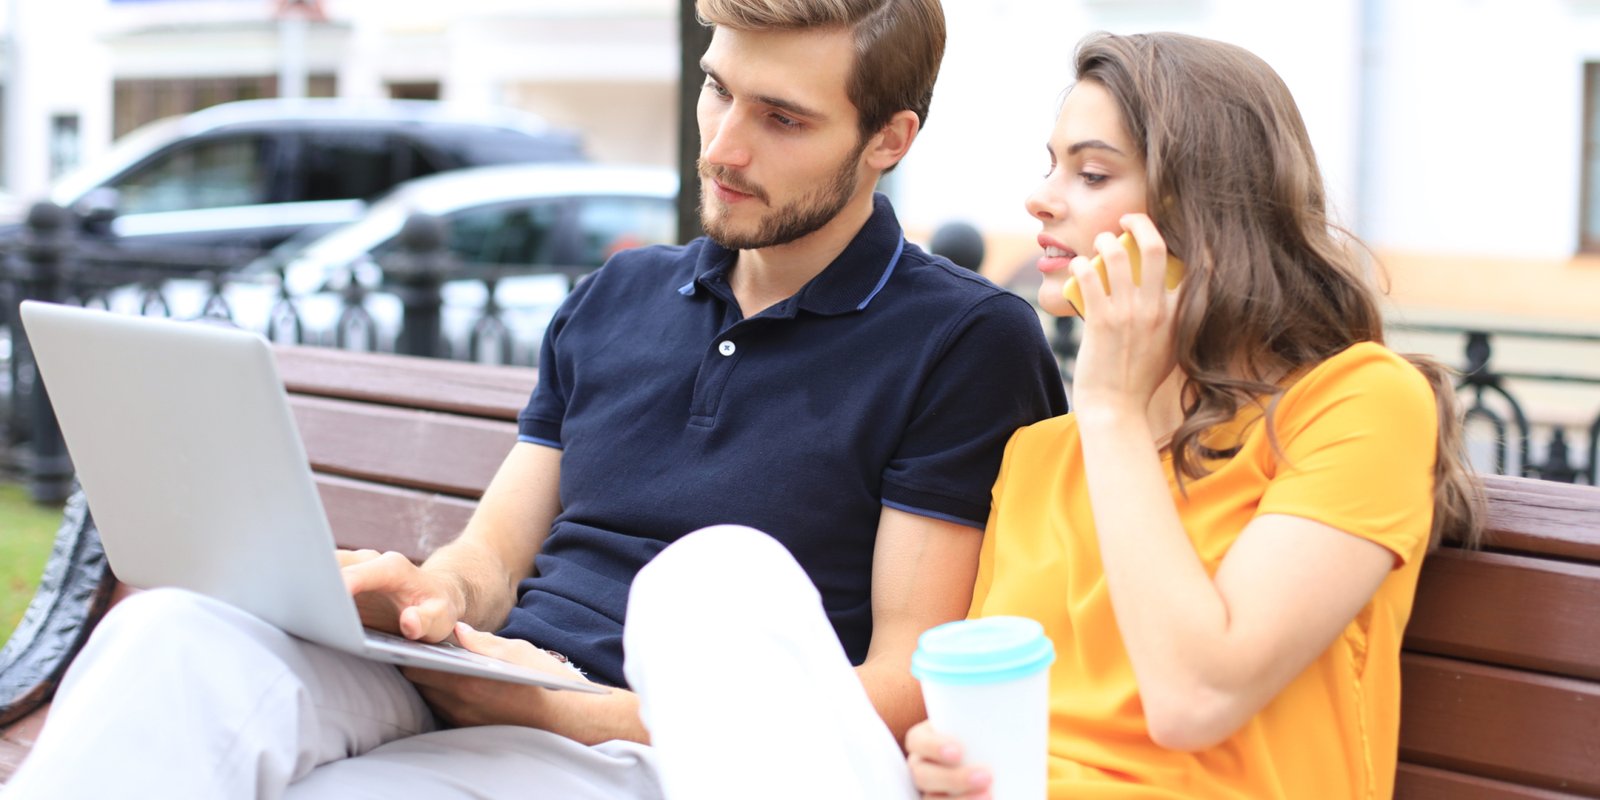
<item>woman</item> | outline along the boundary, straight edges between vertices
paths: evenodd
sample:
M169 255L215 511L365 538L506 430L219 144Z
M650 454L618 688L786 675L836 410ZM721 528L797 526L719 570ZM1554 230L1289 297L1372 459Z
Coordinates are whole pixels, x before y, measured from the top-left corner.
M1083 292L1085 330L1073 381L1074 414L1024 429L1009 445L996 496L971 615L1020 614L1043 621L1060 654L1052 675L1051 796L1383 797L1392 794L1398 731L1400 645L1423 555L1445 531L1473 533L1477 517L1450 385L1442 370L1426 362L1411 364L1384 348L1380 310L1354 250L1333 234L1310 140L1287 88L1265 63L1238 47L1174 34L1090 37L1077 52L1077 77L1050 141L1051 171L1027 207L1043 225L1040 302L1051 313L1073 313L1061 292L1069 275ZM950 743L924 724L907 736L919 787L952 795L986 782L983 773L943 754ZM1181 288L1167 291L1155 269L1137 286L1114 233L1131 232L1145 264L1162 264L1170 251L1188 265ZM1106 260L1109 295L1086 257L1098 253Z
M1446 533L1472 540L1478 528L1478 498L1464 463L1453 390L1443 370L1424 360L1409 361L1384 348L1381 313L1356 248L1330 226L1318 167L1303 122L1285 85L1263 61L1232 45L1174 34L1101 35L1085 39L1077 52L1076 77L1049 143L1050 172L1026 205L1042 226L1040 304L1058 316L1075 313L1062 294L1069 276L1082 290L1085 328L1073 383L1074 413L1022 429L1011 441L999 476L970 616L1021 615L1041 621L1057 648L1051 674L1050 797L1388 797L1393 791L1399 712L1399 651L1423 556ZM910 773L924 797L984 797L991 778L982 765L963 764L957 743L922 723L907 738ZM1154 268L1137 284L1116 235L1130 232L1146 265L1162 264L1170 252L1187 265L1181 286L1169 291ZM805 769L770 773L862 769L818 754ZM1088 262L1098 253L1105 260L1109 292ZM652 731L672 729L670 713L651 716ZM807 763L791 750L774 757Z

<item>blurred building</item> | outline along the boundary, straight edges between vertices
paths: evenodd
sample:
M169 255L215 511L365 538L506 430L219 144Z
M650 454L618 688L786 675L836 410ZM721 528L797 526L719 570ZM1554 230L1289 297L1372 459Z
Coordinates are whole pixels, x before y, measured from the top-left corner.
M1389 269L1396 299L1409 306L1595 321L1600 313L1600 4L1592 0L1323 0L1310 4L1265 0L944 0L950 27L949 48L928 128L907 162L887 183L910 230L923 237L947 220L967 220L986 232L990 246L985 271L1006 281L1037 251L1022 202L1047 165L1043 147L1062 91L1070 81L1072 47L1088 31L1176 30L1236 42L1260 54L1286 78L1307 118L1339 219L1368 239ZM352 97L435 97L463 103L516 105L585 132L591 152L603 160L672 165L675 148L679 0L322 0L323 15L296 30L279 21L281 0L4 0L6 15L4 185L19 198L37 197L55 173L102 151L114 136L148 120L230 99L277 95L288 43L294 40L305 92Z
M968 219L990 234L988 272L1005 278L1036 253L1036 229L1021 204L1047 166L1044 143L1072 71L1073 45L1089 31L1179 31L1238 43L1263 57L1285 78L1306 118L1339 219L1373 245L1390 275L1394 300L1405 306L1481 314L1600 322L1600 3L1570 0L1326 0L1285 3L1256 0L945 0L951 42L927 129L898 178L899 208L913 220Z
M577 3L542 0L458 0L448 3L394 0L7 0L4 30L11 47L4 75L20 96L5 105L22 121L7 128L4 185L18 198L38 197L61 167L102 152L110 141L145 123L231 100L281 96L296 90L282 81L303 74L298 91L309 96L438 99L469 105L509 105L535 111L554 124L583 130L589 151L601 160L669 165L675 163L678 72L676 0L587 0ZM641 135L641 120L660 120L660 136Z

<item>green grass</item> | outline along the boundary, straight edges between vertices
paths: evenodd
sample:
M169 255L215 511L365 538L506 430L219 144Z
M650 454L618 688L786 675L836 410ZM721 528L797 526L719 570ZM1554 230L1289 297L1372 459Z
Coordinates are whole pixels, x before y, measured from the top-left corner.
M35 505L22 485L0 483L0 642L4 642L15 628L32 599L62 518L62 508Z

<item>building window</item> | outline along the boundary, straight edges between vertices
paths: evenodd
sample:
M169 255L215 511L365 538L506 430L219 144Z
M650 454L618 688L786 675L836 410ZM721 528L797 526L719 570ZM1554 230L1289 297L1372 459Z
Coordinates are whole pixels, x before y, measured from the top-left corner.
M1585 67L1584 92L1584 129L1580 211L1580 249L1585 252L1600 252L1600 63L1587 63Z
M406 100L439 100L441 90L439 82L393 82L388 84L388 92L391 99Z
M277 76L241 76L186 79L118 79L114 87L114 136L119 137L140 126L159 119L184 114L225 102L273 97L277 96ZM308 97L333 97L336 93L336 80L332 74L311 75L308 80Z
M56 114L51 117L49 149L50 158L49 174L52 180L63 175L77 166L80 158L80 115L73 114Z

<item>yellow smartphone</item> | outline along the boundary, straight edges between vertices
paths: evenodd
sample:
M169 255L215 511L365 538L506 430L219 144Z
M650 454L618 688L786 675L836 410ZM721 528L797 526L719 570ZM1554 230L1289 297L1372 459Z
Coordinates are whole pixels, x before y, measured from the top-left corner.
M1123 247L1129 258L1133 280L1136 284L1140 282L1141 270L1141 255L1131 233L1125 232L1118 237L1118 241ZM1063 288L1063 296L1073 307L1081 319L1084 315L1084 302L1082 294L1075 277L1069 277ZM1168 290L1177 288L1182 279L1184 267L1181 261L1169 254L1166 262L1165 283ZM1103 258L1098 254L1091 260L1091 265L1098 273L1103 286L1109 295L1109 280Z

